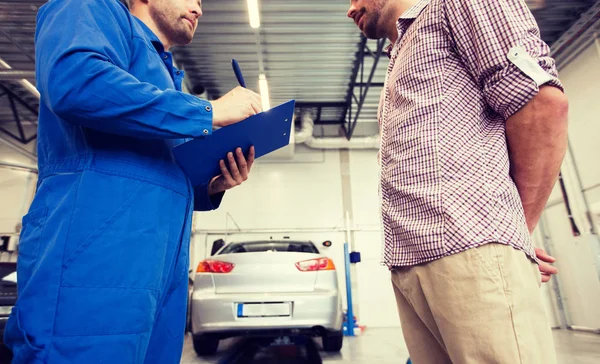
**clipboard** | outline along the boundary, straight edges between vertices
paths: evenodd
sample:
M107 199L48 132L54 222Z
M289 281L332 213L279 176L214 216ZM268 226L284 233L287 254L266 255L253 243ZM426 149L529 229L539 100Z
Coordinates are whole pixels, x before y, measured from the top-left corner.
M265 112L254 115L238 123L216 130L211 135L191 140L175 147L172 151L176 161L190 180L194 187L206 184L214 177L222 174L218 162L223 159L227 162L227 153L233 152L240 146L246 156L252 144L255 148L255 155L256 159L289 145L295 104L295 100L291 100Z

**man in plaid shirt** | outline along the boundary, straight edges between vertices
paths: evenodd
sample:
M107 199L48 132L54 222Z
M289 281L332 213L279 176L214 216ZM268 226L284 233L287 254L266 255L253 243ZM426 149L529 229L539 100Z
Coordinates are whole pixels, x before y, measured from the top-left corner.
M367 37L373 39L387 38L392 42L387 51L390 62L379 109L382 218L385 236L384 262L390 268L404 335L414 363L556 363L551 330L538 288L556 271L548 263L554 260L533 247L531 236L556 181L566 149L568 104L553 60L530 11L522 0L352 0L348 14Z

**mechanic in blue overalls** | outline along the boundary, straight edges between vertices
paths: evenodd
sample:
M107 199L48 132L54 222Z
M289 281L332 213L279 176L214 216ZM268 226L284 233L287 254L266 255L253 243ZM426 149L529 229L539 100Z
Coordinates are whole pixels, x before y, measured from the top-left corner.
M131 0L130 10L117 0L50 0L38 13L36 36L37 86L41 94L38 141L39 179L36 196L23 222L18 261L18 283L19 299L6 326L5 341L14 353L14 363L110 363L180 363L186 318L191 223L193 210L211 210L218 207L225 191L243 182L248 176L254 157L253 148L246 157L239 148L228 155L228 163L221 162L222 175L216 177L207 185L194 188L172 158L171 148L187 138L210 136L213 129L235 123L261 111L259 95L239 87L216 101L208 102L181 91L183 73L174 67L170 46L190 44L202 13L199 0Z

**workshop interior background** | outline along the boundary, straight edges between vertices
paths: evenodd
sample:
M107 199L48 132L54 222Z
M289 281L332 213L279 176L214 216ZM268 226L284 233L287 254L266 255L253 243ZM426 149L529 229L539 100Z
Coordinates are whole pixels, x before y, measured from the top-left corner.
M250 28L246 0L206 0L195 40L190 46L174 49L175 63L187 73L185 91L212 100L238 85L230 66L232 57L239 61L249 88L258 91L260 77L268 87L270 105L275 106L292 99L296 99L295 128L290 145L256 162L250 179L242 186L228 193L219 210L195 215L191 248L190 276L193 281L198 262L210 256L214 240L236 241L286 238L311 241L336 264L344 311L347 307L344 243L361 255L360 263L350 265L353 311L357 321L357 337L347 337L341 354L324 354L325 362L399 363L398 357L408 357L400 327L388 269L381 265L382 233L379 212L377 147L378 143L377 108L388 59L382 52L388 41L366 41L346 14L348 1L308 0L259 0L261 26ZM555 256L560 274L543 287L546 308L556 335L561 363L600 363L600 164L600 1L586 0L527 0L539 24L544 40L550 45L570 102L569 149L562 168L564 188L558 182L534 236L536 244ZM0 237L0 262L16 262L21 217L25 215L34 195L37 178L36 140L39 94L35 88L34 36L36 13L45 0L0 0ZM216 362L235 342L225 343L217 356L202 360L194 354L188 336L182 363Z

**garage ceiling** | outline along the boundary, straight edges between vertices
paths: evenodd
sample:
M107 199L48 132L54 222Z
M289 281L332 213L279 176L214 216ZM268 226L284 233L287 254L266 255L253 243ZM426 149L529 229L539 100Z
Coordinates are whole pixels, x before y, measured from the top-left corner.
M385 56L379 60L358 118L356 114L361 98L361 86L364 94L372 66L383 43L372 41L365 42L352 21L345 16L350 1L326 0L259 0L261 27L256 31L249 27L246 0L204 0L203 4L204 16L201 20L195 40L190 46L174 49L176 60L186 71L189 88L198 92L204 89L210 99L218 97L238 85L229 62L235 57L239 62L249 88L258 90L258 77L262 68L268 80L272 106L294 98L301 109L311 110L321 127L314 130L325 135L344 133L357 136L377 133L376 113L379 95L384 79L387 62ZM7 70L0 62L0 132L22 143L28 143L35 138L39 100L22 80L35 84L34 69L34 34L37 9L47 1L0 0L0 57L12 70ZM600 17L600 0L530 0L529 3L539 23L544 40L552 46L585 13L595 6L593 17Z

